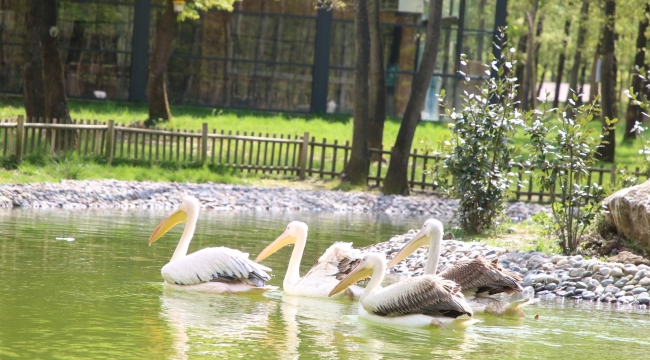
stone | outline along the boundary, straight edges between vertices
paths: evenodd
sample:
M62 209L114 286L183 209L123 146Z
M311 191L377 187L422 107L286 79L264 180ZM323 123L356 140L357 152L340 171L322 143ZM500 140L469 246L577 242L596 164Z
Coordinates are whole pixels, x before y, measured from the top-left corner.
M591 300L595 298L596 294L593 292L587 291L582 293L582 298L586 300Z
M563 296L566 297L570 297L575 295L574 291L566 291Z
M558 266L562 266L566 264L568 264L568 260L564 258L556 262L557 267Z
M650 212L647 205L650 194L650 180L644 181L644 183L623 189L618 191L604 199L602 203L607 211L604 211L605 217L605 223L611 228L615 229L617 233L628 239L634 239L639 247L650 249Z
M645 287L650 287L650 277L645 277L641 279L640 279L638 283L640 286Z
M625 286L629 280L624 278L622 278L620 279L614 283L614 286L621 288Z
M510 227L506 229L506 233L511 234L515 234L519 232L513 227Z
M627 292L632 290L633 288L634 290L634 285L625 285L627 286L623 286L621 290Z
M582 277L584 277L584 278L593 276L593 272L591 271L585 271L582 273Z
M610 279L606 279L602 281L601 280L601 284L606 287L607 286L614 283L614 281Z
M575 285L577 289L587 289L588 285L586 283L582 282L577 282L576 285Z
M550 283L546 285L544 289L550 291L552 291L556 289L557 288L557 284L553 283Z
M612 269L611 270L610 274L612 277L619 278L624 276L623 270L617 267L616 267Z
M569 275L574 278L581 278L583 274L583 270L581 269L574 269L570 271Z
M620 291L620 289L612 285L610 285L606 287L605 290L606 293L612 293L612 294L616 293Z
M599 269L599 273L603 276L606 277L610 275L611 269L608 267L602 267Z
M643 293L641 293L637 295L636 300L641 304L647 305L650 304L650 294L647 292Z
M614 296L617 298L624 296L625 296L625 292L624 291L620 291L616 293L614 293Z
M634 275L633 280L637 280L637 281L641 279L646 276L646 271L644 270L640 270Z
M637 295L648 291L647 289L642 287L640 287L632 289L632 294Z

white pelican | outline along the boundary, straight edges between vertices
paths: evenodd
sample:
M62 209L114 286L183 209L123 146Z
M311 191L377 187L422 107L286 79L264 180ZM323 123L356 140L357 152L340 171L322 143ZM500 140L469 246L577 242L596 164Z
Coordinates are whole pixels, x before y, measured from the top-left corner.
M162 221L150 236L149 241L149 246L180 222L187 222L178 245L170 261L160 270L166 285L180 289L187 289L215 293L261 293L278 287L266 286L266 283L271 277L264 271L270 271L270 269L249 259L247 253L224 247L206 248L187 255L188 248L195 230L200 204L196 198L191 196L185 196L177 210Z
M283 283L283 289L285 293L292 295L327 298L330 291L338 282L342 278L351 271L360 260L361 255L360 251L352 248L352 243L337 242L330 246L305 276L301 278L299 269L307 239L308 227L305 223L298 221L290 222L283 234L265 248L254 261L260 262L283 247L295 243ZM361 288L356 286L345 293L348 298L352 298L361 292ZM345 294L341 293L340 298Z
M372 321L396 325L415 327L434 327L450 329L463 329L479 321L472 318L472 310L465 300L458 285L453 282L434 275L425 275L404 280L384 288L380 286L385 274L386 267L385 258L381 253L369 253L356 267L331 290L330 296L340 292L364 277L371 276L370 280L360 296L358 308L359 316Z
M495 315L524 316L523 307L539 301L534 299L526 298L508 304L500 300L488 297L495 294L504 293L509 295L523 290L520 284L521 278L516 275L507 273L499 266L496 258L491 262L486 261L482 256L471 261L452 266L438 275L442 278L453 281L460 286L465 297L476 313L485 312ZM393 258L389 263L388 268L395 265L422 246L430 243L427 262L425 267L424 274L436 275L441 249L443 230L443 226L441 222L435 219L429 219L424 224L422 228Z

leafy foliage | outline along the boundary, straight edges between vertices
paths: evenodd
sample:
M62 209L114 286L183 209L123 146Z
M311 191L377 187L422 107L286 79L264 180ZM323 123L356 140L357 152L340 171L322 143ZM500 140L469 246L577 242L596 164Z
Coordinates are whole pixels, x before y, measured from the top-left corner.
M182 12L178 16L178 21L191 20L197 20L200 16L199 12L205 12L211 9L224 10L232 12L234 8L233 5L236 0L188 0Z
M489 76L492 70L497 71L499 76L485 80L475 93L464 93L462 97L463 108L459 111L448 111L447 116L454 121L450 124L452 135L441 143L439 154L444 161L444 170L438 175L444 178L453 177L453 183L446 187L450 195L458 199L460 203L459 209L460 225L467 233L477 233L491 227L503 211L503 204L507 197L509 189L514 180L514 174L509 171L517 152L512 139L520 126L524 124L523 114L515 109L516 80L512 71L514 48L500 59L492 59L490 64L485 64L486 72ZM444 102L444 90L440 95L440 102ZM465 55L460 62L465 66Z
M558 109L531 111L526 114L526 133L531 137L528 146L530 158L527 165L532 166L534 178L542 189L550 193L555 230L564 253L568 254L576 251L581 237L587 226L591 224L601 209L602 188L597 184L588 184L588 170L596 161L595 157L602 141L598 131L588 125L600 111L597 105L598 98L591 104L576 106L578 95L574 94L567 105ZM609 130L618 121L605 118Z

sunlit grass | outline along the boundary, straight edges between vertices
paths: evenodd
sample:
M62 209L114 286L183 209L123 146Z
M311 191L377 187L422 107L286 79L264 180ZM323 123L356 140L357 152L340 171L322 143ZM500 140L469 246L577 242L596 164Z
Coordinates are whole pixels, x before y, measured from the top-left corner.
M118 180L137 181L179 182L202 183L210 182L219 183L240 184L245 183L250 176L225 167L209 166L196 163L178 164L169 163L155 164L144 162L125 161L108 164L102 159L87 157L83 158L73 154L67 154L54 158L39 155L27 157L22 163L16 166L7 161L3 165L6 169L0 172L0 183L18 183L57 182L65 180L114 179Z

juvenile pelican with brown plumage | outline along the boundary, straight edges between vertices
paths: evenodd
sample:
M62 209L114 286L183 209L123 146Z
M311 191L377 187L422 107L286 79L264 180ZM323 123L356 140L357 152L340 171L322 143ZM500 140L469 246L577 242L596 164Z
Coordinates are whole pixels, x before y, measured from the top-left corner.
M498 265L497 258L490 262L481 257L479 257L470 261L454 265L438 274L442 278L453 281L461 287L463 294L468 301L475 313L486 312L494 315L525 316L522 308L540 300L527 298L509 303L490 297L495 294L504 293L510 295L523 290L520 284L521 278L505 271ZM429 244L428 258L425 267L424 274L432 275L437 273L438 264L441 250L443 231L443 225L439 220L429 219L424 224L422 228L389 262L388 267L395 265L422 246Z

